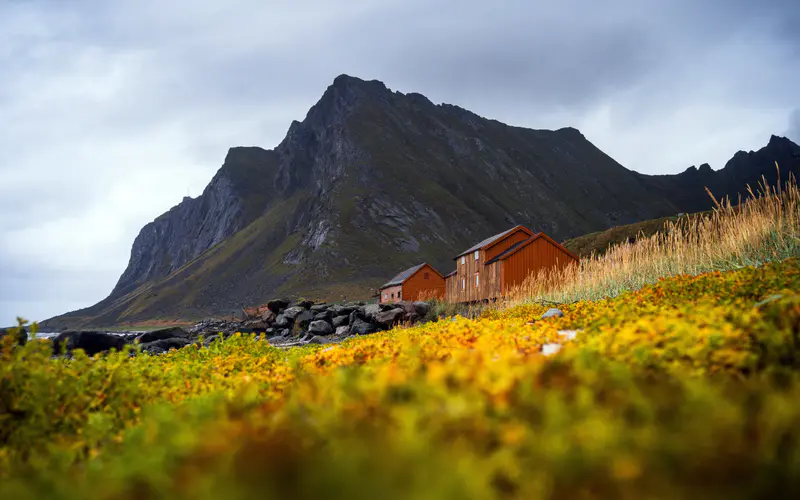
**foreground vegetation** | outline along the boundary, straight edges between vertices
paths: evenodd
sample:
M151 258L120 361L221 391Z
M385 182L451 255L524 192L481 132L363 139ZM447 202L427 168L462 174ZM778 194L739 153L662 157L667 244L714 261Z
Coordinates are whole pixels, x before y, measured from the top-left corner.
M7 337L0 360L0 498L340 498L746 498L800 495L800 318L800 261L791 259L755 268L672 278L616 298L565 305L563 318L539 319L546 307L533 304L486 312L477 320L456 318L354 339L339 345L280 350L240 334L207 349L187 348L156 357L114 355L51 360L48 343L39 340L17 349ZM559 331L578 330L573 340Z

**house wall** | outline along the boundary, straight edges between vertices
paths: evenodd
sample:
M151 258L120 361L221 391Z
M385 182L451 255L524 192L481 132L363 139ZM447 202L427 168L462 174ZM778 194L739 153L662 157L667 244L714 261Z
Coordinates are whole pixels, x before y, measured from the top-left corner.
M520 228L486 248L485 253L485 262L487 262L512 246L531 237L531 233L522 228Z
M458 292L458 284L456 275L453 275L445 279L446 289L445 300L452 303L457 302Z
M395 302L403 299L398 299L398 293L401 293L403 286L401 285L396 285L394 286L388 287L381 290L380 301L382 303L388 303Z
M497 261L485 266L484 267L484 271L481 277L483 281L481 288L481 294L483 299L490 299L500 297L502 294L502 272L503 270L502 261Z
M403 300L415 301L418 300L427 300L431 298L435 298L444 299L446 292L446 286L444 278L435 270L429 265L425 265L406 280L402 285L402 296Z
M475 260L473 252L464 256L464 264L461 263L461 257L456 258L456 274L455 293L447 296L447 301L452 303L478 301L483 298L480 289L475 287L475 273L482 274L485 260L484 257L485 252L479 250L479 259ZM479 284L482 284L484 277L480 275ZM462 288L462 279L464 285Z
M513 287L520 285L529 275L537 273L541 269L556 266L565 266L578 261L565 250L547 238L541 236L501 261L503 265L502 278L502 294L507 293Z

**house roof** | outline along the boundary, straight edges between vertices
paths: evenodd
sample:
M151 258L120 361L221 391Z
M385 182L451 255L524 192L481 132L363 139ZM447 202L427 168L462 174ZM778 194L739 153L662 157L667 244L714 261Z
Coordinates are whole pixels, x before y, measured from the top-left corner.
M447 278L456 274L457 270L454 270L452 271L443 277Z
M490 245L495 242L514 231L521 228L528 230L524 226L518 225L507 230L485 239L475 245L464 251L460 253L455 257L456 259L461 256L483 248Z
M426 263L424 263L411 267L405 270L398 274L394 277L388 282L381 286L381 289L392 286L400 285L422 268L426 266L430 267L432 270L441 276L441 274L434 268Z
M527 239L513 245L493 258L486 262L486 266L500 260L504 260L532 242L540 238L543 238L549 241L563 251L568 255L576 260L581 260L576 255L554 240L542 232L540 232Z

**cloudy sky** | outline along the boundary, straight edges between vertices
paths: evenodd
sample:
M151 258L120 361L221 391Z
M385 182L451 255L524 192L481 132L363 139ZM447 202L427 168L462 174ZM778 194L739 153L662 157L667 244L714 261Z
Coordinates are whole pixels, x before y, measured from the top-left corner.
M738 149L751 150L764 146L771 134L786 135L800 143L800 3L795 0L617 0L506 0L502 2L414 0L283 1L271 0L181 1L141 0L0 0L0 326L12 323L17 315L39 320L94 303L106 296L127 264L131 245L140 228L188 195L198 196L220 165L230 145L273 147L282 139L292 119L301 119L339 73L380 80L393 90L421 92L435 102L448 102L514 125L541 128L573 126L625 166L646 173L674 173L704 161L719 169Z

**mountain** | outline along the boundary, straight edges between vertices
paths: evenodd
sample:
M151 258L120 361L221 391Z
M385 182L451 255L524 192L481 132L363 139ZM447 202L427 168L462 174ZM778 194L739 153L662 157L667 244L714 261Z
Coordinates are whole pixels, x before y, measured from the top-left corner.
M401 269L426 260L445 273L453 266L452 256L477 241L515 224L524 224L559 240L623 224L712 206L703 186L710 186L717 196L736 193L763 173L775 177L774 161L779 160L784 171L797 163L798 146L775 136L761 152L739 153L717 173L706 165L674 175L650 176L627 170L592 144L574 127L551 131L513 127L448 104L436 105L420 94L392 92L382 83L343 75L336 78L302 122L293 121L284 140L273 151L250 146L230 148L224 162L201 196L185 200L143 228L134 242L129 263L109 297L91 307L48 320L44 327L52 328L141 322L156 319L188 319L237 311L243 305L260 304L275 296L304 296L321 299L362 298Z

